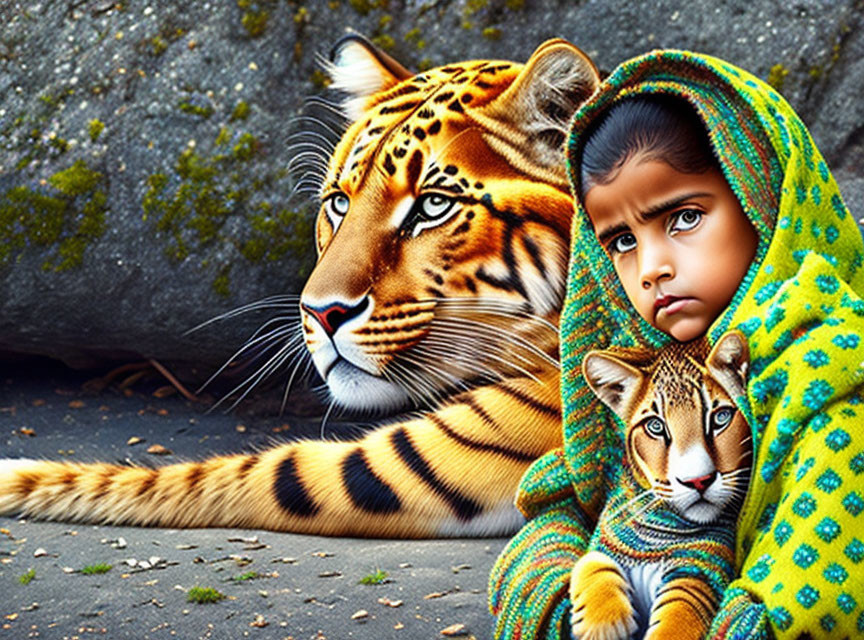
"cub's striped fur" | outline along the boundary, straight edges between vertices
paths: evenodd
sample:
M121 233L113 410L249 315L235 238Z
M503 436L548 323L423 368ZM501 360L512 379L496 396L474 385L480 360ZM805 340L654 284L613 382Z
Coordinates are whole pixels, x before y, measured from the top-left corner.
M414 75L359 36L349 36L336 46L330 67L335 87L349 94L343 108L351 122L318 176L321 207L315 227L319 259L302 293L299 305L306 345L335 402L346 409L392 413L406 408L431 407L416 417L374 429L357 442L305 442L286 444L258 454L227 456L152 469L39 461L0 461L0 514L22 513L42 518L179 527L250 527L324 534L404 537L501 534L515 530L521 520L512 504L517 482L532 460L561 442L556 329L565 277L572 203L560 148L571 113L598 85L597 69L578 49L559 39L542 44L525 65L502 61L465 61Z
M577 561L570 578L573 638L627 639L639 630L638 637L700 640L708 630L723 592L734 571L734 540L737 509L748 484L752 454L752 440L749 426L733 401L746 393L747 343L743 335L735 331L724 334L708 355L705 340L687 344L673 343L649 361L621 350L590 352L583 361L583 372L594 393L626 424L626 449L629 468L622 483L633 482L632 490L613 497L602 513L588 552Z

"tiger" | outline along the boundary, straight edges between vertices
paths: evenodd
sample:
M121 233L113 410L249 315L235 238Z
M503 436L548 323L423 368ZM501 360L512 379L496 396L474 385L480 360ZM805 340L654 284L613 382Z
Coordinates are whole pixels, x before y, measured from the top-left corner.
M733 577L736 515L748 487L752 460L752 438L749 424L734 401L745 394L749 358L746 338L735 329L723 335L709 352L705 338L686 344L674 342L652 356L623 350L591 351L583 358L582 373L591 390L625 425L626 474L632 473L632 490L612 499L605 507L587 552L574 564L570 582L572 632L575 639L644 637L651 639L700 640L707 633L726 586Z
M559 38L542 43L524 64L498 60L467 60L414 74L362 36L351 33L335 44L327 68L348 123L315 187L319 204L314 238L318 258L298 299L303 341L335 404L349 412L397 415L349 441L308 440L283 443L259 452L220 456L152 468L66 461L0 460L0 515L22 514L43 519L163 527L234 527L339 536L406 538L507 535L525 520L513 505L517 484L531 462L561 444L557 326L566 276L573 202L565 172L562 148L571 114L599 86L599 71L583 51Z

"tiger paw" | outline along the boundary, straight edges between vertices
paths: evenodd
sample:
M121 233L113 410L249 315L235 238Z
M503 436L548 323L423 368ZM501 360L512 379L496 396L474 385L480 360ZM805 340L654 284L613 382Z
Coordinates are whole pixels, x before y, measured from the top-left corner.
M601 552L593 551L587 553L575 564L571 574L570 585L570 596L572 605L571 624L573 638L579 640L623 640L629 638L637 629L634 610L629 598L630 586L626 578L613 560Z

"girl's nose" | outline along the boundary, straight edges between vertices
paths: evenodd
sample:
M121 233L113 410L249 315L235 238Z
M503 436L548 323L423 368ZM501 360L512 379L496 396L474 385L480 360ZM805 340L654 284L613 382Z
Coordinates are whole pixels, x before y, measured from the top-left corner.
M672 259L664 249L658 247L643 250L640 262L640 281L643 289L648 290L657 285L660 281L670 279L675 276L674 265Z

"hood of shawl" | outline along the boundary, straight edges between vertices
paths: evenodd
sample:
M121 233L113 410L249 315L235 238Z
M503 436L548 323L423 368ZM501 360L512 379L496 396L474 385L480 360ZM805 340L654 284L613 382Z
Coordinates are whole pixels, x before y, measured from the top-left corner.
M745 317L735 312L769 297L796 272L807 253L818 252L836 269L836 276L848 282L855 278L864 260L861 234L841 198L835 181L802 121L782 96L755 76L715 57L683 51L661 50L643 55L620 64L575 115L567 145L567 169L576 204L571 232L572 240L566 299L561 318L562 395L568 460L575 477L587 487L597 462L614 450L614 443L598 444L595 402L581 377L581 361L588 349L612 346L660 348L672 339L643 320L629 302L610 259L598 241L579 195L579 168L582 135L615 102L640 94L670 94L688 101L702 120L725 177L759 237L756 257L729 306L707 332L712 345L726 330L743 324Z

